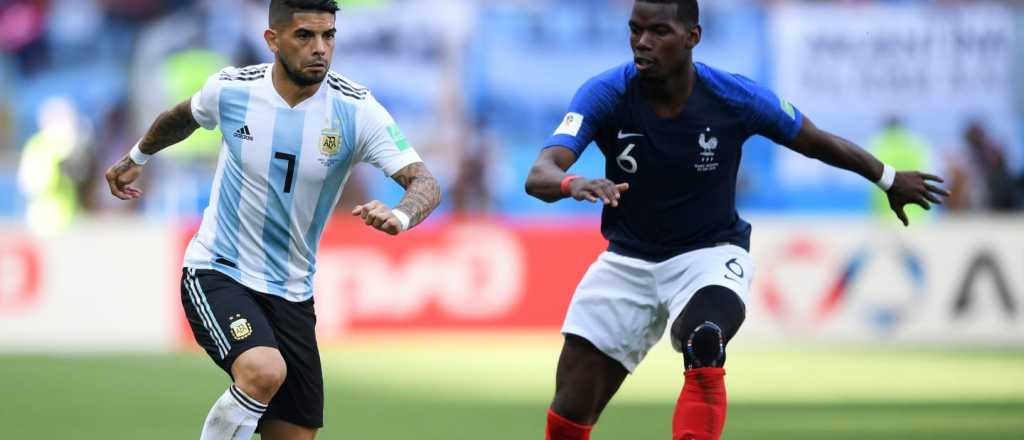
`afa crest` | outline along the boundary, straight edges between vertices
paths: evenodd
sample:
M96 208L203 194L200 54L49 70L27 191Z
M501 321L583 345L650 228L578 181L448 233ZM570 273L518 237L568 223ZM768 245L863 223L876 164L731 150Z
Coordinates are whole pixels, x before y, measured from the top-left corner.
M252 335L253 331L251 323L240 315L231 316L232 321L229 326L232 338L236 341L241 341Z
M329 128L322 131L319 143L321 153L326 156L335 156L340 152L341 146L340 130Z

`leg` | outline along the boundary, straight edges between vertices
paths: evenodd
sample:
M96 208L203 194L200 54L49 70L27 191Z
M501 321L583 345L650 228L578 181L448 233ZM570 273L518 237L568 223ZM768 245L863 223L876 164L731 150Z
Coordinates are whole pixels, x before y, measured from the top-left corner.
M650 349L664 333L667 315L660 303L654 288L654 277L650 269L654 264L605 252L595 262L581 281L570 304L562 330L565 340L557 368L555 396L548 412L546 440L587 440L593 424L597 422L603 410L629 373L640 363Z
M723 367L726 359L725 347L739 329L745 319L745 306L736 293L723 286L711 285L698 290L680 314L674 321L671 328L671 333L674 343L680 345L683 351L685 368L689 370L694 368L711 367Z
M286 373L284 361L275 347L276 342L265 315L248 290L224 275L211 271L197 271L189 269L184 274L182 284L182 299L186 315L197 341L222 369L229 372L235 381L215 402L204 423L200 440L248 440L252 435L269 402L283 381Z
M620 363L605 355L584 338L569 333L565 338L556 373L556 391L551 408L558 414L576 423L588 425L595 424L604 408L622 384L628 372Z
M556 391L548 416L546 440L583 440L588 438L590 429L597 421L602 411L623 382L628 372L618 361L611 359L582 337L570 334L566 334L556 373Z
M745 317L745 307L737 294L726 287L714 285L699 289L672 324L671 333L674 343L682 348L686 372L684 388L678 400L673 421L673 440L716 440L721 436L726 416L727 400L724 379L725 347L738 330Z
M235 382L216 402L205 420L200 440L248 440L256 430L259 421L273 396L284 381L286 368L283 360L277 350L269 347L254 347L238 356L231 368Z
M259 425L259 429L260 435L263 440L314 440L317 434L318 429L297 425L280 420L262 420Z
M241 354L235 361L231 367L232 375L236 386L250 396L265 406L269 403L278 390L285 381L287 370L285 362L278 350L270 347L254 347Z
M294 304L281 298L265 296L259 300L266 310L279 344L280 353L288 367L284 382L274 395L266 412L260 422L259 432L265 439L313 439L323 424L324 389L320 358L315 333L315 314L312 300Z

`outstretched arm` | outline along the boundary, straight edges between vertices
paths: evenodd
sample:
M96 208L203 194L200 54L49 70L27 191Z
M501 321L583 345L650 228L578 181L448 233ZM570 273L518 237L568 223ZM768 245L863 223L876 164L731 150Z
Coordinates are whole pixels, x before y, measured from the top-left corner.
M113 195L123 200L137 199L143 193L130 185L140 176L145 161L140 159L140 164L134 158L147 157L156 153L187 138L199 127L192 114L190 100L186 100L158 116L137 146L138 151L127 154L109 168L105 175Z
M405 194L399 204L393 209L388 208L384 203L376 200L356 207L352 212L353 216L360 216L366 224L392 235L396 235L417 225L427 218L439 204L441 199L441 192L437 181L422 162L417 162L403 168L391 177L406 190Z
M883 181L885 165L869 153L851 142L816 127L805 115L802 126L795 139L785 146L808 157L817 159L832 166L854 172L875 183ZM930 203L939 204L943 203L940 197L949 197L949 192L928 182L944 182L940 177L915 171L896 172L890 188L886 191L890 206L905 226L910 224L904 210L906 204L915 204L930 210Z
M578 178L565 172L569 167L577 161L576 153L565 147L551 147L543 150L531 169L525 185L525 189L527 193L539 199L549 203L557 201L567 197L572 197L578 200L586 200L593 203L600 200L606 205L617 207L622 193L629 189L628 183L617 184L607 179L594 179Z

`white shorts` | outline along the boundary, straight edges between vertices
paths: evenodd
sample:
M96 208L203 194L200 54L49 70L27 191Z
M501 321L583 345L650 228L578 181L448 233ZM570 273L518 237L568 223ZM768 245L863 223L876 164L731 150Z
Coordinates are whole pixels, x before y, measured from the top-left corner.
M658 263L628 257L606 251L592 264L578 286L570 304L561 333L580 336L588 340L609 357L619 361L631 374L664 332L667 324L675 320L695 293L703 287L715 285L725 287L735 292L745 304L755 267L749 255L743 248L733 245L723 245L692 251ZM682 350L682 342L673 338L672 343L677 352Z

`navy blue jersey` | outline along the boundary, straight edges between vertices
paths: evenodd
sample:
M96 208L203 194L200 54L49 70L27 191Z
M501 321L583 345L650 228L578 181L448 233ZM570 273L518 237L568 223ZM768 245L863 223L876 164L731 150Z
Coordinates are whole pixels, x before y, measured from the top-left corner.
M737 176L744 141L754 135L762 135L777 143L786 144L795 138L802 125L802 116L796 108L767 89L742 76L717 70L695 62L697 78L692 94L682 112L673 118L660 118L640 92L635 66L631 61L601 74L584 83L573 99L567 115L545 147L565 146L579 155L593 140L606 157L606 177L616 183L629 182L630 188L622 197L617 208L605 207L602 216L602 234L610 242L609 251L651 261L661 261L695 249L730 243L749 249L751 226L739 217L735 205Z

